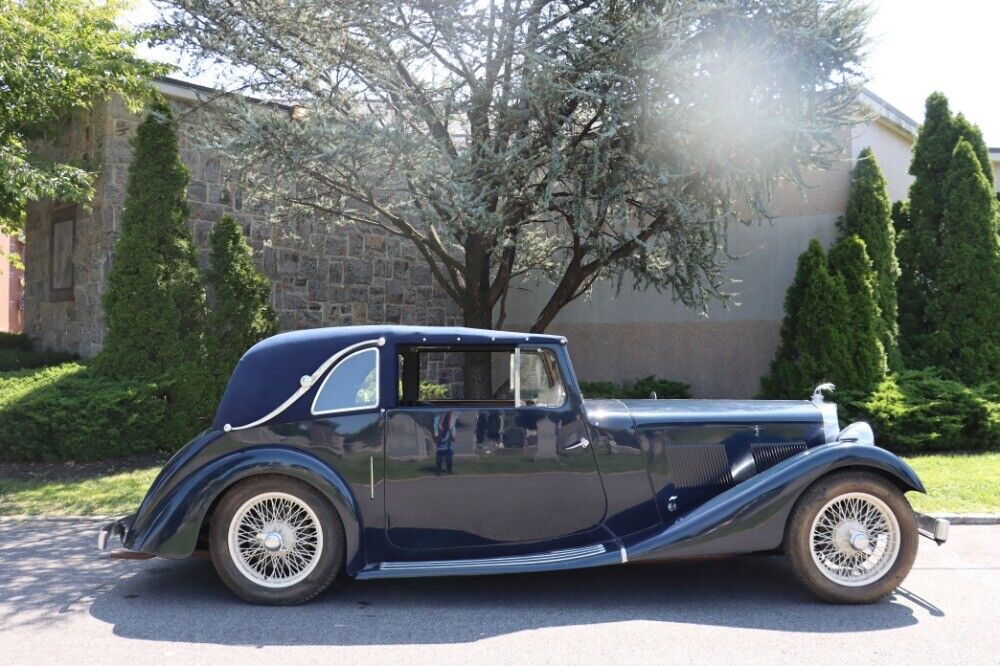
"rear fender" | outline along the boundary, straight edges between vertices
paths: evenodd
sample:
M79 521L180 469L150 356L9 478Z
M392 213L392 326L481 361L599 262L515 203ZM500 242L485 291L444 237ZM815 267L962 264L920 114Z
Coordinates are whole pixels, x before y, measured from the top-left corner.
M788 517L795 503L803 491L819 478L835 471L848 468L874 471L893 480L901 490L925 492L923 485L914 471L896 455L875 446L853 443L835 442L813 448L794 456L722 493L678 519L671 525L658 533L625 546L629 560L679 558L775 550L781 546Z
M361 519L357 503L347 483L339 473L322 460L300 450L279 446L260 446L227 454L201 467L174 487L171 492L154 507L145 508L149 515L136 515L131 523L139 528L127 534L125 548L173 559L189 557L195 550L201 528L210 510L226 489L243 479L262 474L280 474L303 480L323 494L337 511L344 525L346 542L346 560L349 572L361 567L360 537Z

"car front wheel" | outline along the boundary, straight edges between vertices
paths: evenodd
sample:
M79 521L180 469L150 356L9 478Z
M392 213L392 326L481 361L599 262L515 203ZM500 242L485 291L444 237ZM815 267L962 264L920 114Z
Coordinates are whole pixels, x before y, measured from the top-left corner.
M902 582L911 569L917 552L918 533L913 511L904 495L894 484L875 474L864 472L842 472L821 479L803 493L792 512L785 535L785 549L795 574L811 591L824 600L836 603L871 603L886 597Z
M253 603L276 605L290 605L305 602L325 590L340 571L344 557L343 525L336 512L327 500L311 486L290 477L267 475L248 479L229 490L219 503L211 521L209 539L213 564L224 583L241 598Z

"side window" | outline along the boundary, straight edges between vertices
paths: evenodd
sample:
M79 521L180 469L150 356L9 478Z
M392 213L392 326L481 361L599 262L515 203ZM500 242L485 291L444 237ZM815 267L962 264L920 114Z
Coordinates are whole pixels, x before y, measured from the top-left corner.
M565 402L566 393L555 357L550 351L541 349L535 350L523 349L520 354L519 393L519 404L552 407L560 406Z
M430 347L415 347L403 350L400 356L400 380L399 395L401 404L424 404L473 403L504 407L527 406L560 406L565 402L566 394L555 355L547 349L512 348L466 349L459 347L438 348Z
M312 406L312 414L321 414L360 409L377 407L379 403L378 380L378 350L373 348L356 351L340 361L327 375L317 393Z

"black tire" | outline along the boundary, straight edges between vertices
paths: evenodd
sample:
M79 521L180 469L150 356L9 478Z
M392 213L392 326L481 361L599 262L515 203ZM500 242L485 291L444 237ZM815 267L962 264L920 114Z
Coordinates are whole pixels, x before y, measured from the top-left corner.
M278 475L262 475L249 478L235 485L227 491L218 504L211 519L209 534L209 545L213 564L221 579L236 595L251 603L269 605L293 605L305 602L327 589L335 579L343 566L345 550L344 528L338 514L326 498L310 485L290 477ZM229 540L230 527L241 507L254 498L269 493L280 493L291 496L309 508L316 516L322 536L322 543L317 561L311 572L295 583L284 587L269 587L256 581L240 569L231 551Z
M842 604L863 604L876 602L886 597L899 586L911 570L918 548L918 531L912 508L903 493L892 483L878 474L868 472L846 471L832 474L817 481L804 492L795 505L786 526L784 548L796 577L818 597L828 602ZM818 514L832 500L851 493L861 493L879 499L894 516L899 528L899 548L894 561L876 578L866 584L852 586L834 581L824 573L812 554L811 533Z

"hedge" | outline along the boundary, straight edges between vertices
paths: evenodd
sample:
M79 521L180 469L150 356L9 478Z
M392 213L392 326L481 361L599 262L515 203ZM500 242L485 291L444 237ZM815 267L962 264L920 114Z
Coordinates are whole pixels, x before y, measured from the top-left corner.
M658 398L690 398L689 385L681 382L658 379L654 376L648 376L638 380L634 383L624 382L620 384L608 381L578 382L585 398L605 398L636 399L649 398L651 393L655 392Z
M32 344L30 339L26 334L0 331L0 350L14 350L27 352L32 350Z
M843 423L864 419L872 425L878 445L899 453L924 453L948 451L971 451L1000 450L1000 383L988 383L973 388L945 378L937 369L906 371L888 376L871 393L843 392L836 395Z
M52 351L40 352L27 351L19 349L4 348L0 345L0 372L6 372L25 369L30 369L61 364L77 359L75 355L69 353Z
M0 373L0 462L42 462L68 460L87 461L120 457L160 448L166 434L163 426L168 407L164 394L156 384L107 378L96 374L87 366L77 362L47 368ZM177 447L185 442L167 442L168 446Z

